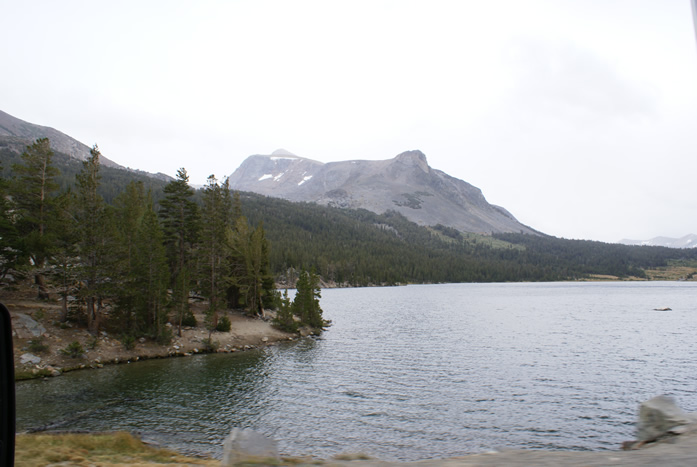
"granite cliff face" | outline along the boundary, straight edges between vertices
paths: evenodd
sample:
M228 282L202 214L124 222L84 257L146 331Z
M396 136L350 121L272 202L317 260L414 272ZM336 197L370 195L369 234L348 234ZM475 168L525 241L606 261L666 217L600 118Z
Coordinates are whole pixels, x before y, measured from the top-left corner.
M324 205L344 208L365 209L378 213L394 210L399 212L409 219L421 225L434 225L441 224L461 231L487 234L503 232L520 232L538 234L533 229L520 223L505 209L488 203L478 188L430 167L424 154L418 150L404 152L392 159L380 161L355 160L329 163L324 163L296 156L284 150L279 150L270 155L257 155L248 157L229 178L231 188L296 201L313 202Z

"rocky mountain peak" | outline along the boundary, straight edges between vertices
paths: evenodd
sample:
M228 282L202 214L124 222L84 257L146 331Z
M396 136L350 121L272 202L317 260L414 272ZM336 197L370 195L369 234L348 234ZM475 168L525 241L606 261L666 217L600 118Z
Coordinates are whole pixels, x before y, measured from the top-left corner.
M409 167L416 167L420 168L423 172L428 172L430 168L428 164L427 159L424 153L419 150L409 150L411 151L406 151L396 156L394 159L395 162L405 165Z
M282 148L279 148L271 153L272 158L273 157L297 157L296 155Z
M430 167L423 152L418 150L406 151L391 159L379 161L357 160L323 163L296 156L284 150L279 150L268 156L249 156L229 178L231 188L287 199L291 201L310 202L342 208L365 209L378 213L396 211L418 224L434 226L440 224L462 231L488 234L495 232L517 232L536 233L532 229L520 223L504 209L488 203L478 188Z

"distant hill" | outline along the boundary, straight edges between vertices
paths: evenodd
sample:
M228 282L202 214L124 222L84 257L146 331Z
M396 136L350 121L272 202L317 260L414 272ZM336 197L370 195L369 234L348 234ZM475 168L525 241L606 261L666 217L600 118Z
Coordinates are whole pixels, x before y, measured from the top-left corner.
M21 163L21 155L29 145L39 138L48 138L54 153L53 164L61 172L56 181L63 191L74 184L75 176L81 169L81 162L89 156L90 148L84 144L52 128L29 123L16 118L0 110L0 162L2 166L1 177L11 177L13 173L12 164ZM129 182L134 180L143 182L145 187L152 190L154 199L159 199L165 184L174 178L161 173L155 174L137 170L128 169L103 156L100 158L102 181L99 193L110 203L125 187Z
M229 178L231 188L298 202L311 202L332 207L356 209L365 209L378 214L395 211L419 225L428 226L442 225L459 231L483 234L502 233L517 233L540 234L533 229L521 223L505 209L487 202L480 189L429 166L425 155L417 150L402 153L392 159L377 161L356 160L324 163L300 157L284 150L279 150L269 155L256 155L248 157Z
M40 138L48 138L53 150L67 155L75 159L81 160L85 160L89 157L90 151L90 147L63 133L53 128L38 125L23 121L0 110L0 141L5 146L16 146L21 154L25 147ZM105 157L102 157L101 161L104 166L119 168L125 168Z
M693 248L697 247L697 235L693 234L690 234L680 238L673 238L660 236L647 240L637 240L623 239L618 242L627 245L637 245L660 246L671 248Z
M640 247L589 241L560 239L543 235L502 233L486 236L461 232L445 226L426 227L418 225L393 211L379 215L369 211L322 206L315 203L294 202L252 193L241 193L242 210L253 226L262 221L270 247L271 268L282 283L289 270L303 268L316 270L326 282L347 285L453 282L552 281L589 278L593 275L647 278L645 270L668 266L671 261L693 261L697 259L697 249L681 250L656 247ZM697 267L692 267L682 273L694 272L697 276Z
M86 160L90 154L90 147L75 139L53 128L34 124L19 119L0 110L0 149L4 150L5 154L14 153L19 155L38 138L48 138L53 151L64 155L71 159L82 161ZM170 176L160 173L154 174L138 170L128 169L102 155L100 161L102 166L112 168L126 170L142 175L164 181L173 180Z

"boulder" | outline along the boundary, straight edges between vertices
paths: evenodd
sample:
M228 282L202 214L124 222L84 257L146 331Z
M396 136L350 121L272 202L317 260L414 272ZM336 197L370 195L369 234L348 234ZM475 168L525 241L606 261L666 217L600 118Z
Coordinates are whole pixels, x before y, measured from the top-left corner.
M23 313L13 313L12 322L13 327L16 332L17 337L29 339L39 337L47 331L43 326L28 315Z
M253 458L262 459L279 459L279 456L276 441L260 433L248 428L243 429L233 428L230 434L225 440L223 458L221 465L223 467L233 466L245 459Z
M666 396L660 395L640 404L639 419L637 430L637 437L638 441L643 442L653 441L665 436L670 435L680 434L688 430L689 426L697 423L697 414L690 414L685 412L677 406L673 398Z
M29 364L27 363L35 364L39 364L41 361L41 357L34 355L30 353L25 353L20 356L20 363L23 364Z

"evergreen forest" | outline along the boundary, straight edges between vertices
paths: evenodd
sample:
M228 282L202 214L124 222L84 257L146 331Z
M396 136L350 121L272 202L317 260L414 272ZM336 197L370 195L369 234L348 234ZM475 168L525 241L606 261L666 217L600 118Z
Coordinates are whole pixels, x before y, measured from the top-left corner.
M99 149L95 146L76 172L73 161L62 159L74 179L66 182L66 176L53 161L53 153L48 139L42 138L30 145L17 157L10 158L11 176L0 177L0 279L7 285L23 277L32 279L39 299L59 298L62 305L61 323L69 320L84 324L94 336L106 327L128 339L145 336L164 343L172 339L172 327L181 335L182 326L197 325L191 309L192 298L206 302L205 325L209 330L229 330L231 324L221 312L231 309L241 309L253 316L262 316L265 309L275 309L286 303L277 291L269 262L269 246L262 223L252 226L242 213L240 195L229 190L227 180L220 182L212 174L198 194L191 186L185 169L180 169L175 179L146 187L141 175L121 170L113 171L105 187ZM291 307L292 322L321 330L327 323L322 319L319 305L319 280L315 273L302 271L298 291Z
M81 320L93 334L100 329L105 308L110 307L109 316L120 323L122 333L168 340L165 323L172 322L176 331L194 319L189 307L192 296L207 300L206 327L217 329L221 310L242 309L255 316L264 309L277 308L282 327L293 329L295 316L320 327L323 323L318 303L320 284L342 286L395 285L413 283L533 281L580 280L594 275L645 278L647 269L663 267L672 261L697 261L697 249L686 250L561 239L544 235L498 234L487 236L465 233L440 225L427 227L417 225L396 212L378 214L364 210L339 209L231 191L227 182L211 175L202 189L191 188L185 168L180 169L174 179L153 178L141 172L101 167L99 150L95 145L88 160L81 162L51 151L48 140L41 138L20 152L10 146L0 146L0 278L32 277L40 298L46 298L49 290L58 291L66 319ZM297 293L294 304L277 292L275 286L307 288L309 294Z

